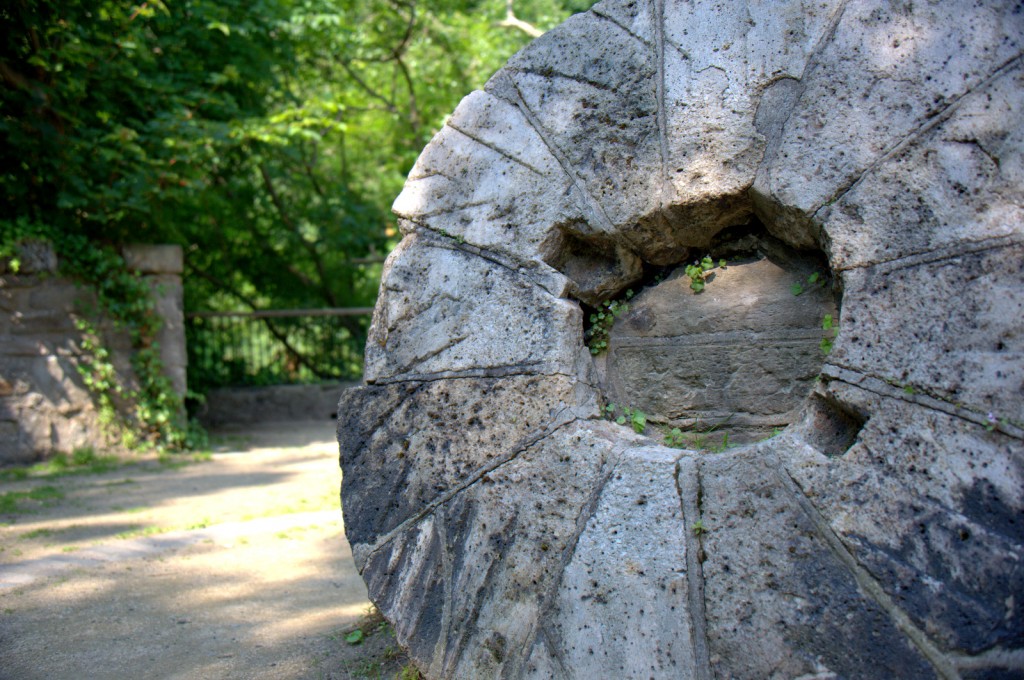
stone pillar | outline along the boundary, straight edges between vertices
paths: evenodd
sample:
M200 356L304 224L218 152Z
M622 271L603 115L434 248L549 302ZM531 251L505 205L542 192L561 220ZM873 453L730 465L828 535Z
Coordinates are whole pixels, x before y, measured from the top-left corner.
M176 393L184 397L187 389L186 371L187 367L187 357L184 327L182 274L183 268L183 253L181 247L176 245L131 245L123 247L122 254L128 267L142 275L150 286L154 299L155 311L163 323L156 337L165 373L171 381Z

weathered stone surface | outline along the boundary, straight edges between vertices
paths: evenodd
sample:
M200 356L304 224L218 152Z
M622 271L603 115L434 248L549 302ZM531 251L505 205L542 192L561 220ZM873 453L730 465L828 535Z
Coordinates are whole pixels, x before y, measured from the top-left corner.
M554 225L583 219L572 197L578 193L546 146L517 108L507 102L482 92L473 92L461 103L410 172L409 180L393 206L396 214L441 233L487 249L508 253L527 261L539 259ZM524 188L523 194L511 195L505 190L510 183Z
M677 452L659 447L625 449L617 459L567 565L551 612L540 620L544 644L535 644L529 659L527 677L600 677L610 672L617 677L688 677L696 663L695 634L686 577L687 535L677 489Z
M782 229L792 213L812 216L822 207L841 196L862 178L873 174L878 163L900 149L901 145L930 129L941 126L963 97L984 85L1003 68L1018 61L1024 46L1024 19L1016 2L980 2L967 5L895 5L884 0L844 3L829 37L817 48L801 79L803 88L771 157L759 169L758 190L779 205L790 208L777 216Z
M632 225L660 206L661 158L657 114L656 63L650 45L600 15L589 13L571 17L563 30L550 32L511 59L506 67L487 84L488 91L518 105L585 195L585 216L592 230L606 232ZM638 250L647 250L654 244L635 240L630 243ZM637 2L637 12L644 11Z
M959 247L851 271L844 275L843 315L840 321L841 333L830 363L881 379L984 414L1024 422L1024 241L1005 240L963 244Z
M363 571L372 597L387 610L400 606L406 614L396 625L396 632L410 644L412 654L434 674L452 677L493 677L507 667L522 670L526 653L538 640L542 616L551 604L589 509L612 473L615 446L605 428L574 425L557 432L494 469L421 520L408 526L367 556Z
M711 459L696 466L703 507L701 545L705 559L702 565L712 677L765 677L788 678L820 675L826 677L927 677L931 669L927 660L895 627L887 612L863 592L826 537L821 535L803 499L788 489L763 446L741 455Z
M848 409L872 414L854 444L840 459L810 454L805 449L781 447L790 473L844 543L894 600L922 630L927 630L947 648L976 653L992 648L1019 647L1024 639L1024 618L1013 594L1024 591L1024 475L1024 453L1012 437L914 403L913 396L894 388L888 397L835 380L825 393Z
M1023 13L1016 2L892 3L880 0L753 2L607 0L537 40L463 103L421 158L397 203L406 237L387 265L367 354L367 385L345 394L339 412L346 521L358 563L374 597L428 677L649 678L1019 677L1024 671L1024 534L1024 268ZM712 420L764 440L711 453L665 448L665 428ZM609 333L610 351L592 359L583 342L584 313L632 287L639 293ZM646 437L598 418L610 401L649 413ZM719 250L728 261L696 296L682 266ZM840 322L830 354L820 349L826 313ZM827 287L807 286L812 271L821 271Z
M833 243L834 266L841 269L881 263L943 248L959 249L964 242L971 243L1018 234L1024 221L1024 65L1018 59L992 80L968 94L950 109L948 121L922 132L881 160L873 172L860 179L829 211L823 227Z
M422 382L405 382L346 390L339 405L339 438L345 442L343 466L374 472L345 480L345 495L361 500L357 505L346 506L346 531L358 561L361 545L371 545L406 521L515 456L562 423L597 411L594 391L565 376L535 376L496 378L464 378Z
M411 234L389 258L367 344L364 376L371 383L399 377L445 375L504 368L519 372L524 366L539 372L575 374L581 339L581 314L577 305L553 294L517 269L506 267L445 242L430 239L426 234Z

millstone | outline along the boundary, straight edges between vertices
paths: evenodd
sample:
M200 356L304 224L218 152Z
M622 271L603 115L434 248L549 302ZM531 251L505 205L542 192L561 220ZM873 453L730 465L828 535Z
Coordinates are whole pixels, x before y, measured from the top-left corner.
M1024 239L1024 15L1018 3L706 2L605 1L536 40L461 104L423 152L394 206L405 237L387 261L366 353L365 385L345 392L338 410L346 533L370 593L428 678L575 678L1018 677L1024 670ZM619 312L610 326L598 317L608 302ZM710 269L685 269L707 256Z

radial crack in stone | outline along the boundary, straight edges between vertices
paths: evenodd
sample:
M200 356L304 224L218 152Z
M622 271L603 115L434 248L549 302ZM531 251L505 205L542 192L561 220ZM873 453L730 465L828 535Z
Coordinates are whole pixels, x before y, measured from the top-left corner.
M1024 243L1019 242L979 252L949 253L945 259L899 262L859 269L845 274L844 311L843 324L857 328L837 343L834 360L842 366L864 374L880 376L909 391L916 390L984 414L1024 422L1024 400L1019 389L1024 382ZM941 308L948 299L958 301L940 316L925 311Z
M945 649L977 653L997 645L1019 645L1024 623L1020 610L1006 596L1024 590L1024 567L1019 559L1024 550L1024 458L1007 437L987 432L984 427L901 400L882 397L848 385L832 383L827 387L829 398L845 405L845 409L872 413L851 448L841 458L811 457L781 447L782 461L796 483L855 556L878 579L881 587L899 604L918 628L925 629ZM796 435L811 441L817 435L803 424L794 428Z
M545 622L560 659L580 677L598 677L613 667L618 677L692 677L694 662L692 651L687 575L684 565L688 549L675 482L675 454L661 447L627 448L618 459L616 469L602 493L581 535L560 583L552 611ZM530 662L536 667L526 677L553 677L544 669L551 668L543 645L537 645Z
M997 67L1020 54L1024 32L1024 17L1014 2L977 3L958 7L957 20L950 20L949 6L933 5L915 7L910 11L887 12L874 2L848 2L833 36L818 54L819 65L804 78L805 89L799 109L788 119L783 140L769 170L771 184L763 187L764 193L807 214L816 211L857 178L878 159L918 129L953 101L974 89Z
M562 221L582 218L576 190L542 140L515 106L489 94L476 91L462 101L449 122L420 155L401 194L392 207L400 216L465 242L500 253L507 253L522 263L537 259L539 246L549 235L551 225ZM506 190L510 184L521 188L513 195Z
M502 78L489 81L488 90L511 101L520 100L546 138L580 181L613 227L619 228L635 223L640 217L657 209L661 195L661 158L654 82L655 64L651 50L615 26L592 15L578 15L568 21L580 33L551 32L511 59Z
M539 619L550 614L541 610L548 587L561 577L562 558L574 537L577 516L595 485L600 484L601 472L615 449L605 423L590 424L580 423L561 429L446 502L445 513L449 519L446 550L451 551L451 618L462 623L452 631L443 665L444 677L495 677L508 664L522 663L518 656ZM441 621L443 598L418 590L426 583L434 583L441 566L440 546L433 537L430 516L412 527L373 557L366 571L371 573L370 594L390 619L408 622L410 632L433 620ZM399 643L415 642L414 658L426 668L431 666L434 651L433 638L429 641L429 653L420 654L428 645L405 639L399 629Z
M365 374L367 382L404 375L534 364L544 366L551 372L572 373L582 344L578 307L569 301L553 297L513 271L496 268L487 259L459 250L440 247L413 233L404 239L397 255L391 256L367 344ZM466 336L462 343L452 344L452 337Z
M370 546L437 499L518 449L520 441L528 441L533 434L546 431L556 412L576 398L576 381L564 376L513 376L506 378L469 378L363 388L345 391L339 409L339 431L343 468L359 471L345 476L342 490L347 536L357 553L359 546Z
M715 677L762 678L765 668L771 668L776 678L834 674L839 677L932 677L931 665L893 625L887 612L861 593L857 581L818 533L813 521L793 501L756 450L743 455L709 458L702 467L704 500L703 535L707 558L703 564L708 628L714 632L710 641L711 661Z

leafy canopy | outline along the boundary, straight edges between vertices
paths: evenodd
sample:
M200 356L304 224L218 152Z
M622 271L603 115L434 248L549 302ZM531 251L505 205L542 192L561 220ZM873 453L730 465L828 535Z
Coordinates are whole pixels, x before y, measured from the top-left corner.
M97 243L170 242L186 247L186 305L189 309L344 306L367 306L375 297L380 260L396 236L389 208L416 156L461 97L478 86L530 37L520 30L499 26L509 6L504 0L154 0L138 4L102 0L18 0L0 8L0 20L9 39L0 46L0 196L5 204L0 227L9 231L13 220L85 237ZM592 4L589 0L522 0L514 7L518 17L544 30Z

